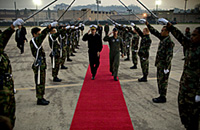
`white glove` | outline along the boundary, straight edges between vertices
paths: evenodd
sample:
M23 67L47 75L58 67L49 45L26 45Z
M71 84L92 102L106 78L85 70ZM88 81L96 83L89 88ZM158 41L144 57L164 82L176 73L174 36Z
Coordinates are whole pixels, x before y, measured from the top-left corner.
M144 19L140 19L139 22L142 23L146 23L146 20Z
M167 69L165 70L164 68L164 72L165 74L169 73L169 70Z
M134 50L134 52L138 52L138 50Z
M158 21L159 24L163 25L167 25L167 24L169 21L163 18L159 18Z
M200 95L196 95L195 98L195 102L200 102Z
M51 27L56 27L58 24L58 22L54 22L50 23Z
M14 27L21 25L25 24L23 23L25 22L21 19L19 18L13 22L13 26L16 26Z
M130 23L132 24L130 25L134 27L136 25L134 23Z

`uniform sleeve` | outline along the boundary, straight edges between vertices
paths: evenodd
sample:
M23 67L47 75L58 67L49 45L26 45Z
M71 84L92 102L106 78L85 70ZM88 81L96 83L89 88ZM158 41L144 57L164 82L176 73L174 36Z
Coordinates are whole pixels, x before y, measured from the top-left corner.
M82 40L84 41L88 41L89 34L87 33L83 36Z
M152 34L161 40L161 34L154 28L149 24L147 26L149 30L151 33Z
M200 95L200 76L198 77L199 79L198 80L198 84L197 91L196 95ZM199 58L198 67L197 74L200 75L200 56L199 54ZM200 54L200 46L198 49L198 53Z
M137 34L135 37L134 35L134 40L131 41L134 42L134 47L133 48L134 50L138 50L139 40L139 36Z
M166 56L165 62L166 68L164 68L169 70L170 69L171 61L173 57L173 50L174 44L171 40L171 42L167 44L165 48L166 48L165 56Z
M124 50L123 41L120 37L120 43L121 53L124 54Z
M143 37L143 32L140 30L141 29L136 26L134 26L134 28L139 35L139 36Z
M10 27L9 28L2 32L2 34L0 36L0 54L2 54L10 38L15 31Z
M41 33L36 39L37 46L41 46L42 43L46 37L47 33L48 35L49 29L48 27L44 29Z
M110 40L109 36L106 36L102 39L106 42L109 42L109 38Z
M179 42L181 44L183 44L181 45L186 47L190 45L187 45L190 43L190 39L186 38L188 37L185 37L183 33L181 33L181 31L172 25L171 26L167 26L168 29L172 34Z
M101 52L103 47L102 41L100 35L99 37L99 42L98 46L99 44L98 51L99 52Z

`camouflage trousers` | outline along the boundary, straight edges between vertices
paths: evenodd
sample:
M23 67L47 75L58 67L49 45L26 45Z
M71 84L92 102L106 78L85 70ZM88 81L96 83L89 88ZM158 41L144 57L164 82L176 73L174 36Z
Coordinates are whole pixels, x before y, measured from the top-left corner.
M148 76L149 66L149 59L147 58L140 57L140 61L142 70L143 76Z
M120 53L118 52L116 53L110 53L110 57L109 55L110 59L110 72L113 73L114 76L117 76L118 74L118 70L120 62Z
M3 89L0 89L0 115L3 116L8 117L10 120L13 128L15 124L15 119L16 119L15 115L15 111L16 107L15 101L14 90L13 92L14 88L14 85L13 80L11 77L10 81L4 81L6 80L2 81L6 84L4 86L3 84Z
M72 41L71 44L71 49L70 47L72 53L73 52L75 51L75 41Z
M137 52L133 51L132 52L132 61L135 66L136 64L137 66L138 62Z
M128 58L130 55L130 42L126 42L125 51L124 51L126 54Z
M168 81L170 73L171 68L170 66L169 73L165 74L164 72L164 68L162 67L157 67L157 81L158 89L160 96L165 97L166 97L168 84Z
M195 100L196 93L198 89L197 88L197 83L196 83L192 81L191 83L190 79L183 79L183 77L180 83L179 93L178 98L178 103L179 113L181 120L182 124L184 125L187 130L199 130L200 128L200 103L196 103Z
M64 46L62 49L62 56L60 58L60 64L63 65L64 65L67 55L67 46Z
M41 67L40 70L40 84L38 84L38 71L39 67L33 67L34 76L35 80L36 88L36 98L41 99L42 99L45 93L45 87L46 73L46 68Z
M60 65L60 56L55 56L55 66L53 69L53 57L51 57L52 69L52 77L57 77L59 71Z

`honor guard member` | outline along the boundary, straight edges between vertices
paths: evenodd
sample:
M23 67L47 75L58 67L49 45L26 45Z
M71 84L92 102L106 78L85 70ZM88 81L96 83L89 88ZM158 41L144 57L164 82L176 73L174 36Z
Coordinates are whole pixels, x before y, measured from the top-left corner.
M132 29L128 27L127 28L126 26L124 35L125 39L124 37L125 42L124 40L125 44L125 48L126 52L125 52L127 56L127 59L126 57L125 61L129 61L130 59L130 44L132 37L131 31Z
M15 118L16 120L15 114L15 110L16 106L15 104L14 87L14 82L12 76L12 70L10 62L8 55L4 52L4 50L10 38L15 31L14 28L18 26L20 26L25 22L21 19L16 19L18 20L14 21L12 25L0 34L0 116L4 116L9 118L13 128L15 124Z
M190 29L189 27L186 27L185 31L185 35L189 40L191 36ZM186 50L184 47L183 50L184 58L181 60L185 60Z
M178 29L165 19L161 17L158 21L163 24L167 25L168 29L172 34L186 50L186 55L184 65L184 67L180 82L180 86L178 98L179 116L180 114L181 121L187 130L199 130L200 128L200 27L195 28L191 35L190 39L189 39Z
M161 32L159 32L148 23L145 19L140 19L141 22L146 24L151 33L152 34L157 37L160 41L157 52L156 56L155 65L157 68L157 79L158 91L160 95L158 98L154 98L151 100L155 103L164 103L166 102L166 98L168 83L168 81L171 69L171 61L173 57L173 52L174 44L169 35L169 31L168 31L166 26L163 26L162 30L161 28Z
M71 26L68 25L66 28L66 37L67 51L67 61L69 62L73 61L70 59L71 51Z
M131 23L131 24L137 32L142 39L141 38L140 46L138 54L140 58L141 66L143 74L143 77L137 80L140 82L147 82L147 78L149 69L149 52L151 44L152 41L150 37L148 28L144 28L143 31L143 32L133 23Z
M63 33L59 35L58 40L60 44L60 59L61 69L69 69L65 66L64 65L67 55L67 44L66 39L67 41L67 37L66 33ZM66 28L63 26L58 27L61 29L62 29Z
M44 49L42 44L47 35L52 27L56 26L57 22L53 22L55 23L52 23L41 32L41 29L37 27L33 28L32 28L31 32L33 37L30 42L30 46L32 54L35 59L33 65L32 63L32 67L34 74L35 81L36 87L36 91L37 105L47 105L51 102L47 101L44 97L45 93L45 89L46 71L47 66L46 63L46 57Z
M83 36L82 40L84 41L88 41L88 46L89 50L88 51L89 55L89 59L90 65L92 76L92 80L96 79L95 78L95 76L97 72L98 66L99 68L100 60L99 62L100 58L100 53L102 49L103 45L102 47L102 41L100 35L96 33L97 26L95 25L90 25L90 30ZM91 34L88 33L90 33L91 31Z
M81 32L82 37L83 35L83 33L85 25L83 24L81 24L81 30L80 28Z
M132 69L137 69L138 59L137 55L138 57L138 50L139 40L139 36L137 32L136 32L134 28L133 31L131 31L133 37L132 38L132 46L131 44L132 58L133 66L129 68Z
M109 26L107 22L106 25L104 27L105 36L108 35L109 31Z
M52 65L52 73L53 81L56 82L61 82L62 80L57 77L58 75L60 64L60 45L56 39L58 38L60 34L65 33L61 31L65 30L63 29L58 29L58 32L57 29L55 27L53 28L51 28L49 38L48 37L49 41L49 45L52 50L50 54Z
M124 56L123 50L124 52L123 46L123 42L122 38L118 36L118 30L119 29L115 28L112 30L114 31L110 33L106 36L105 36L103 40L106 41L108 41L109 42L110 50L109 56L110 60L110 71L114 77L114 80L117 81L119 80L117 78L118 74L118 70L120 62L120 49L121 47L122 59ZM113 36L112 37L108 37L112 34L113 33Z

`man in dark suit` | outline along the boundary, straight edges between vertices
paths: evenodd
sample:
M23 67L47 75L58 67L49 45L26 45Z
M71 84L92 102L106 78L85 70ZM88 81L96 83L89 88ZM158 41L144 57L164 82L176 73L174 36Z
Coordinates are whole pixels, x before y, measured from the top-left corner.
M90 30L84 35L82 40L84 41L88 41L88 46L89 50L88 51L89 55L89 59L90 65L92 76L92 80L96 79L95 78L96 73L100 63L99 58L100 60L100 53L102 49L102 41L100 35L96 33L97 26L95 25L91 25L90 28ZM91 33L91 34L88 33L92 32Z

